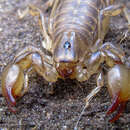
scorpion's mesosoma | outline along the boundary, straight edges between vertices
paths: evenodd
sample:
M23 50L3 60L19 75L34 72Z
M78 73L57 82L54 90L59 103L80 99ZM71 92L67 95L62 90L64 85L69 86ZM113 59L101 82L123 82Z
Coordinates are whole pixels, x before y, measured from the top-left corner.
M29 6L26 11L24 15L28 12L32 15L38 15L40 24L44 38L45 39L42 45L49 53L46 53L38 48L31 46L26 48L17 54L12 63L8 64L3 72L2 77L2 87L3 95L6 99L7 103L12 111L15 111L16 100L28 91L28 75L31 69L35 70L39 74L46 80L49 82L56 82L58 78L66 79L64 78L76 79L81 82L88 80L90 76L97 73L97 87L87 96L86 100L87 104L93 96L98 92L104 84L104 78L101 67L101 63L105 63L111 68L108 73L107 77L108 83L108 88L109 92L112 97L112 105L108 110L107 114L112 113L119 105L119 110L117 114L110 122L117 120L124 107L126 102L130 99L130 82L128 78L130 75L129 69L126 68L124 64L120 65L116 63L123 63L124 59L124 52L120 48L116 47L110 43L106 43L102 44L104 37L107 33L109 24L109 20L111 16L115 16L123 12L124 12L129 24L130 22L130 17L128 16L127 9L122 4L114 5L114 0L49 0L45 5L45 9L52 7L51 13L49 17L49 23L48 30L46 30L44 13L39 9L33 6Z

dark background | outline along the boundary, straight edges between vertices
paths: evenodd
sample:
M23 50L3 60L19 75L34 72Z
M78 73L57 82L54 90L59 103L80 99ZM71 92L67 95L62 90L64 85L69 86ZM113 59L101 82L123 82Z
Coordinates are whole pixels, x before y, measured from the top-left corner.
M28 92L25 96L21 98L17 105L18 113L16 114L9 112L6 104L1 92L1 87L0 90L0 130L3 128L11 130L16 130L14 129L23 130L35 130L39 129L52 130L71 130L73 129L85 103L85 97L89 94L92 89L96 87L95 76L92 76L89 81L82 83L78 83L77 81L67 80L66 81L60 80L54 84L54 95L47 94L49 87L48 83L41 77L35 73L30 76L29 85L30 88ZM0 75L4 67L4 65L10 62L16 54L20 50L28 45L34 45L39 47L43 39L38 23L37 17L33 17L29 15L23 19L19 21L18 14L18 10L24 10L29 3L33 4L42 9L44 8L44 4L45 0L0 0L0 64L4 64L0 66ZM106 86L101 91L101 92L96 95L90 104L90 105L85 111L80 121L78 126L78 130L92 129L117 130L115 129L130 130L130 101L127 105L125 111L122 115L119 120L112 124L108 122L109 117L105 116L107 108L111 105L111 101ZM114 44L119 44L126 53L126 57L130 57L130 33L127 33L127 23L124 18L123 14L119 15L119 16L112 18L109 31L104 41L110 41ZM127 0L117 0L117 3L124 2L130 10L130 2ZM46 16L50 15L46 13Z

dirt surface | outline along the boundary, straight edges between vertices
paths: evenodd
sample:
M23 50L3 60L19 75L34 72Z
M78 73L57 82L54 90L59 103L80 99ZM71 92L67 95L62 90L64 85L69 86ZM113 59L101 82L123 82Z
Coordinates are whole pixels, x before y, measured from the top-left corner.
M37 130L73 130L75 125L82 110L85 104L85 98L96 85L95 80L95 76L92 76L89 81L83 83L79 83L74 80L65 80L67 81L60 80L54 84L54 94L47 94L47 92L49 85L43 78L38 75L34 73L34 74L30 76L29 85L29 90L27 94L18 101L17 107L18 111L16 114L9 112L7 106L0 90L0 130ZM20 50L28 45L34 45L40 48L40 43L42 42L43 38L38 25L38 21L37 17L33 17L29 15L21 20L18 17L18 10L24 10L30 2L31 3L42 9L44 7L43 2L44 4L45 0L21 0L23 1L15 0L0 0L0 64L6 64L10 62L16 54ZM111 102L106 86L95 97L92 101L90 105L85 111L78 125L78 130L100 129L109 130L114 130L119 129L126 130L130 130L130 101L127 105L125 111L122 115L119 120L112 124L108 122L109 117L106 114L107 108L110 106ZM122 13L121 15L113 18L110 25L110 29L104 41L112 41L115 45L117 42L126 53L126 57L130 57L130 35L128 32L126 19L125 21L124 17ZM130 10L130 2L127 0L122 0L127 6ZM4 65L0 65L0 72L2 72Z

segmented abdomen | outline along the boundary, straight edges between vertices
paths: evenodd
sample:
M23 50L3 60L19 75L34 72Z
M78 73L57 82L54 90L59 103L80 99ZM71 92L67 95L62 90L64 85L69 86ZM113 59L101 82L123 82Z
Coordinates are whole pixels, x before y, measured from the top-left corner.
M90 44L94 43L97 37L97 33L98 17L99 9L101 9L105 7L107 3L103 1L106 1L104 0L64 0L63 2L62 0L58 7L56 14L55 19L53 26L54 36L54 43L61 33L68 31L73 31L77 33L83 40L88 42Z

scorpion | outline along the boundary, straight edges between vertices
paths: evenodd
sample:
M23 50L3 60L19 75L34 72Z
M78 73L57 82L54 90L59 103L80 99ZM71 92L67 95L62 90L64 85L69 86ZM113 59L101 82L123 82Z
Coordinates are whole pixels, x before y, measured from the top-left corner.
M33 5L29 5L25 13L21 13L21 17L23 17L27 14L34 16L38 16L40 28L42 32L44 39L42 43L43 50L39 48L32 46L28 46L18 53L17 53L12 62L7 65L4 70L2 74L2 93L6 100L7 104L9 108L12 112L16 112L16 104L17 100L25 94L29 90L28 83L28 76L33 69L46 80L51 83L56 82L59 78L64 79L68 78L75 79L80 82L87 81L93 74L97 74L96 81L97 87L93 89L90 93L86 98L86 104L89 104L91 99L99 92L104 85L104 75L103 70L101 64L104 63L110 68L107 73L107 77L108 89L109 93L112 98L112 105L108 108L107 115L111 114L119 108L117 112L110 122L116 121L124 110L126 102L130 99L130 70L124 63L125 59L125 55L123 51L120 47L114 45L110 42L103 43L104 38L107 32L108 32L110 19L113 16L117 16L123 11L129 24L130 24L130 17L124 4L114 4L116 0L49 0L44 4L45 10L43 11ZM48 27L46 26L45 11L51 7L52 9L49 18L48 23Z

